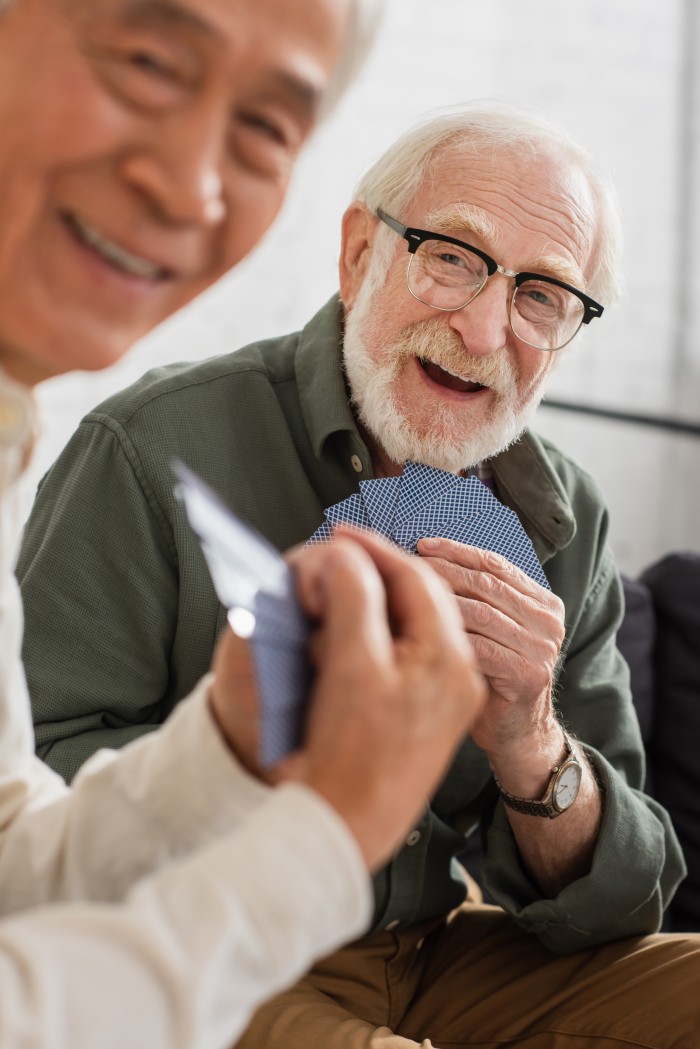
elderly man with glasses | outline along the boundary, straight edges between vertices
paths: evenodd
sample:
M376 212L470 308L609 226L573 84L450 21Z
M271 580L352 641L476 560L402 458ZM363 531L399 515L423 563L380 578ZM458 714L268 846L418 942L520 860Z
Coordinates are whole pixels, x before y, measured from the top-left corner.
M350 496L364 478L398 476L409 459L462 475L476 472L519 517L547 574L550 592L499 556L446 539L422 538L417 551L451 587L489 687L484 712L403 848L377 877L371 935L319 964L297 987L258 1012L241 1044L250 1049L297 1046L394 1049L419 1043L447 1048L511 1044L537 1048L579 1045L692 1046L700 1023L695 984L700 956L697 938L655 936L664 908L683 874L683 861L667 814L642 792L643 755L623 662L614 643L623 608L621 589L606 540L606 512L591 479L557 449L527 429L557 354L618 295L619 224L611 190L586 153L548 122L504 107L467 107L423 124L395 144L364 178L343 222L339 293L299 333L248 347L228 357L156 371L89 414L44 483L28 526L20 568L29 626L26 651L41 753L69 777L92 750L143 735L170 710L205 668L223 616L171 493L169 462L176 457L192 464L228 501L282 549L311 536L328 506ZM470 901L457 861L467 832L479 822L487 847L482 877L498 908ZM89 651L77 672L70 656Z

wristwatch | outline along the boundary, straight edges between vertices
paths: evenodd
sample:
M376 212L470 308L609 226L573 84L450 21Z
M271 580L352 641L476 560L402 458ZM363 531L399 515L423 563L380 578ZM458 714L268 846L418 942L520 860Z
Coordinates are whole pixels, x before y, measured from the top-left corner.
M540 800L518 798L504 790L494 774L494 778L505 804L516 812L553 819L569 809L577 797L582 777L581 765L574 751L570 738L564 731L565 753L559 764L554 767L544 795Z

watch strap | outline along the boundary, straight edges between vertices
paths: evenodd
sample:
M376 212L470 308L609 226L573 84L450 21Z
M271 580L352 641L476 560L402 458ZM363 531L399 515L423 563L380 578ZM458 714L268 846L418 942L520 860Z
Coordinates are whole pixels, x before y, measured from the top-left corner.
M524 814L554 819L568 809L558 808L554 803L554 792L559 778L564 768L572 764L581 767L570 738L562 728L565 747L565 752L559 763L551 769L551 775L546 787L545 792L541 799L527 799L514 796L504 789L494 773L494 779L503 800L506 805L513 810Z

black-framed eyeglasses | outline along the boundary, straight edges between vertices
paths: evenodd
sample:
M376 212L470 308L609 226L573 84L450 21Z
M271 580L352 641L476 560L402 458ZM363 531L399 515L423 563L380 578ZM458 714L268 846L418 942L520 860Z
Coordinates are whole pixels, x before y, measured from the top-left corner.
M543 351L553 352L563 348L575 337L582 325L603 314L604 307L576 288L556 278L532 272L517 273L503 267L483 251L457 239L434 232L407 227L378 208L377 217L406 240L410 255L406 278L409 292L416 299L436 309L451 312L466 307L483 290L489 277L498 272L515 281L509 309L509 323L515 336L528 345Z

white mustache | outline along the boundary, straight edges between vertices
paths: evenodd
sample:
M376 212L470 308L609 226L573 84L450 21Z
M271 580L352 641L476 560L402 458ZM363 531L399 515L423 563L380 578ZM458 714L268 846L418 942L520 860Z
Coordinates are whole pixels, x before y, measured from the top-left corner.
M461 378L488 387L500 395L512 395L517 389L517 371L505 350L484 356L470 354L458 334L447 328L438 320L427 320L407 328L398 338L393 348L398 363L412 356L428 361Z

